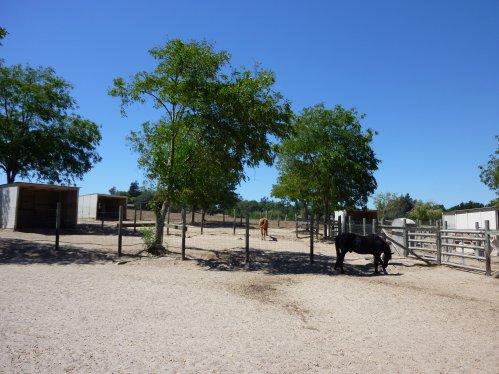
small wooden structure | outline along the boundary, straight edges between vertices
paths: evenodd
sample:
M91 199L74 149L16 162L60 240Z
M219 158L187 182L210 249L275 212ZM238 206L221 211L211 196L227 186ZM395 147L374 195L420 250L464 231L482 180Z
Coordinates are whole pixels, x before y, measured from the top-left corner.
M78 187L72 187L43 184L18 182L0 186L0 228L6 228L18 230L22 229L39 228L55 228L56 220L56 211L57 203L61 203L61 213L60 222L61 226L66 228L76 226L77 220L77 208L79 189Z
M119 209L121 205L123 208L123 215L122 219L126 220L127 197L123 196L103 194L88 194L79 196L78 209L78 218L83 219L108 220L119 220Z

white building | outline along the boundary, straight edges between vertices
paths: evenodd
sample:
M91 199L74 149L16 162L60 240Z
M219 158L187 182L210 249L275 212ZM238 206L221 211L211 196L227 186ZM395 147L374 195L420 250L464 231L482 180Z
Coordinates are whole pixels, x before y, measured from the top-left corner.
M483 229L485 226L485 221L488 219L490 230L499 230L499 207L488 207L486 208L481 208L461 210L452 211L443 213L443 222L447 224L447 229L475 229L478 223L478 228Z
M127 196L110 195L104 194L89 194L87 195L83 195L79 197L78 206L78 218L83 219L101 219L104 213L104 220L114 220L119 218L119 207L123 206L123 219L126 219Z

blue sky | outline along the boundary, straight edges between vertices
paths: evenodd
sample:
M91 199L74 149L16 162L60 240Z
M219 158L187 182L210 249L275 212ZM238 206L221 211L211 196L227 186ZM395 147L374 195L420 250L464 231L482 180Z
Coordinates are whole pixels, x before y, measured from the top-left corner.
M232 65L251 67L256 63L275 72L277 80L276 88L290 101L295 112L323 101L328 108L340 104L367 114L362 124L379 132L373 144L377 157L382 161L376 174L378 192L409 193L413 198L440 203L447 207L469 200L487 203L496 196L480 181L478 166L486 163L497 146L494 136L499 134L499 0L459 1L354 1L132 1L48 1L1 0L0 5L0 25L8 30L9 34L0 48L0 56L8 64L20 63L35 66L50 66L74 86L73 94L79 105L78 113L102 126L103 138L99 150L103 160L76 185L81 187L80 194L105 193L113 186L126 191L133 180L143 181L142 173L136 166L137 157L130 149L125 139L131 130L138 129L142 122L158 118L159 113L147 106L133 106L127 118L120 117L119 100L106 95L114 78L153 68L153 62L147 51L172 38L207 40L232 54ZM278 175L274 167L247 170L248 181L237 190L244 198L257 200L268 195ZM0 174L0 181L5 182L5 175Z

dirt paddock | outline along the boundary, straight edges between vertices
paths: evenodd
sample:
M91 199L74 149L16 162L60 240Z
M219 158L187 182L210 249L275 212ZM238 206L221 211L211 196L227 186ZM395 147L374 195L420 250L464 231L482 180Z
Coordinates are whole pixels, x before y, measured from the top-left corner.
M0 373L52 373L84 372L99 373L234 373L331 373L341 370L348 373L499 373L499 280L476 273L444 267L428 266L415 260L394 257L386 275L372 276L372 258L347 253L344 276L331 269L335 259L334 244L318 242L315 246L315 264L309 264L308 238L296 238L291 229L269 228L269 240L261 241L257 229L251 229L251 265L244 267L244 238L242 228L233 235L231 228L207 227L202 236L197 228L189 228L187 242L187 261L181 261L178 229L165 238L170 252L166 257L152 258L141 254L141 238L129 231L123 239L123 257L116 256L117 238L111 223L102 230L96 223L62 235L60 252L53 251L53 237L49 233L0 231Z

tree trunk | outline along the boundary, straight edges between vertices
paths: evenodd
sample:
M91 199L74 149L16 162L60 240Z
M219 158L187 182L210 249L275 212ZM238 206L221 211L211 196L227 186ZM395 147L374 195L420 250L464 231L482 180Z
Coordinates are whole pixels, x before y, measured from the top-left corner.
M329 210L329 200L327 195L323 197L323 207L324 221L323 219L324 225L324 238L325 240L328 236L328 231L327 233L328 226L328 222L330 213Z
M194 225L195 223L195 208L197 207L193 206L192 205L191 220L191 225Z
M155 255L160 255L165 253L165 248L163 245L163 239L165 220L169 205L169 201L163 201L160 211L155 211L156 220L155 231L154 243L152 247L148 248L148 252Z

